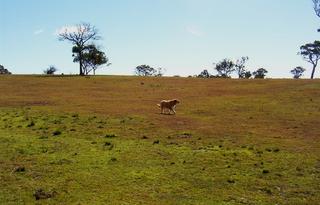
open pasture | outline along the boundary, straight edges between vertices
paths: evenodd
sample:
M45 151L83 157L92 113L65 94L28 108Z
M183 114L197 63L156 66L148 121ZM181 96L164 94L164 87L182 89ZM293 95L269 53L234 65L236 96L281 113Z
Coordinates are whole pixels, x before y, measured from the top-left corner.
M0 204L199 204L317 204L320 200L320 80L249 80L139 77L111 76L80 77L60 76L55 77L35 76L13 76L0 76ZM182 102L176 107L177 115L161 115L157 104L160 100L176 98Z

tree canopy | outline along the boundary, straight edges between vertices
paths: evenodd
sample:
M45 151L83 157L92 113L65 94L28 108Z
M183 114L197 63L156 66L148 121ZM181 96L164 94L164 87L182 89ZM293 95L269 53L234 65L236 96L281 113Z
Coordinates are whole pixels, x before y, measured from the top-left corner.
M261 78L261 79L265 78L267 72L268 74L268 71L267 70L263 68L261 68L257 69L257 70L253 72L254 78L259 78L257 79Z
M88 54L86 54L92 47L93 44L89 42L91 41L100 40L101 36L98 35L98 31L95 27L88 23L83 23L76 25L75 28L66 28L59 33L59 40L62 41L66 41L64 40L71 42L74 46L72 50L73 53L76 54L76 59L74 59L74 62L79 62L79 73L80 75L84 75L88 74L85 63L86 64L87 62Z
M140 65L136 67L135 70L136 75L141 76L152 76L156 74L157 72L157 70L152 67L148 65Z
M299 66L297 67L296 67L289 72L292 74L293 74L293 78L298 79L302 76L305 70L305 69Z
M196 77L201 78L210 78L211 74L209 73L207 69L204 70Z
M224 59L215 65L215 70L219 73L217 74L221 77L226 77L224 78L230 77L231 73L236 69L234 67L235 65L233 61L229 59Z
M9 70L3 67L5 66L1 65L0 66L0 74L11 74L11 72L9 72Z
M313 68L312 67L311 79L315 78L314 77L315 70L318 64L318 62L320 58L320 41L314 41L314 43L309 43L301 46L299 54L301 55L304 60L312 64Z
M103 65L109 66L111 64L103 51L99 50L96 45L92 44L90 44L83 47L82 52L82 64L83 74L88 75L92 70L94 75L96 70ZM73 61L75 62L79 62L80 60L80 50L81 50L78 46L74 46L72 50L74 59Z

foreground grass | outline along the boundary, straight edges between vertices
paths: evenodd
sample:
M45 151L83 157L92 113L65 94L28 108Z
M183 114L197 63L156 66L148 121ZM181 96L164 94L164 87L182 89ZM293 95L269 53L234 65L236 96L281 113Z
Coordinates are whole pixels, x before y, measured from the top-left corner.
M317 204L320 199L320 149L318 125L320 121L320 81L293 81L288 80L258 81L204 80L194 79L162 78L105 77L87 78L48 78L25 76L13 76L0 78L0 84L4 91L0 95L0 204L30 204L34 203L53 204L259 204ZM183 103L177 107L178 116L169 116L159 115L155 105L160 99L178 97ZM36 200L35 194L42 189L42 199Z

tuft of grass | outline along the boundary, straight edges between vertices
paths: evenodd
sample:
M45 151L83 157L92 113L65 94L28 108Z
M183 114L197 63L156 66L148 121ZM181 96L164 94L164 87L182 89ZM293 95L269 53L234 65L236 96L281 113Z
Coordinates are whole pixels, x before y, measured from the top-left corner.
M55 130L52 134L54 136L58 136L62 134L63 133L59 130Z
M106 133L105 138L114 138L118 136L114 134L113 134L107 134Z

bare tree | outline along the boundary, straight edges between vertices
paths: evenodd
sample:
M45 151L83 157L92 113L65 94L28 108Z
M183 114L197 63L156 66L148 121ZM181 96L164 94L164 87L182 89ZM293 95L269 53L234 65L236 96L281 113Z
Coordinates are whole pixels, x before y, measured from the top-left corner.
M65 29L58 34L59 36L59 40L62 41L66 40L70 42L75 46L77 47L78 56L79 60L79 65L80 75L84 75L85 73L83 63L84 65L83 53L86 48L87 43L89 43L89 41L100 40L101 38L98 34L98 30L93 26L88 23L82 23L75 26L75 27L71 29L66 27Z
M166 69L159 67L160 68L156 69L156 73L153 75L157 77L162 77L166 71Z
M249 57L240 57L242 58L237 60L235 65L234 66L239 78L245 78L246 71L245 68L245 64L249 59Z

